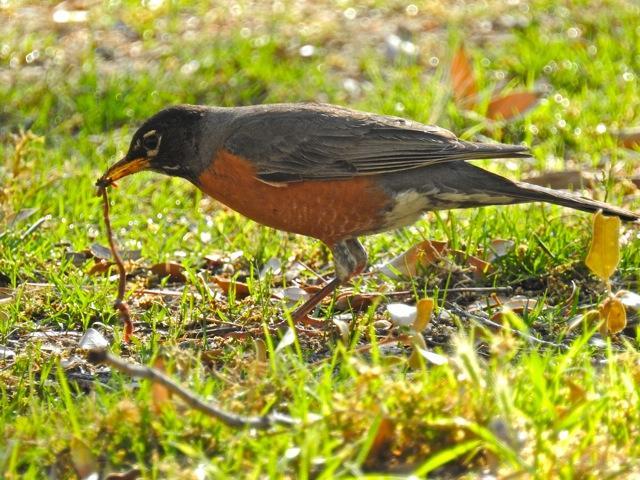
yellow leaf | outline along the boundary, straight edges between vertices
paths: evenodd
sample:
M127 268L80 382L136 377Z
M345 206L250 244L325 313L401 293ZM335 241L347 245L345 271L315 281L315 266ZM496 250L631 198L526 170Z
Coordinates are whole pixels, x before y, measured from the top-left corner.
M601 333L608 333L615 334L620 332L625 328L627 323L625 306L619 298L611 296L606 299L599 307L600 316L604 322L601 328Z
M616 269L618 264L620 255L619 248L619 231L621 222L618 217L606 217L599 211L594 215L592 237L591 245L585 261L588 268L597 276L604 281L607 282Z
M424 298L419 300L416 305L417 309L417 313L416 318L413 324L413 328L418 332L424 330L427 326L430 320L433 311L434 303L433 299L428 298Z
M415 369L419 369L422 363L420 352L421 349L426 351L427 347L424 338L421 333L413 332L410 337L413 350L408 360L408 364L410 368Z
M164 408L171 404L171 392L162 384L154 382L151 386L151 406L154 413L158 414L162 412ZM165 363L162 357L157 357L153 364L154 369L166 373Z
M254 345L256 353L256 361L260 363L265 363L268 361L267 352L267 347L265 341L260 338L256 338L254 341Z
M72 464L79 479L98 479L99 464L88 445L81 439L77 437L72 437L70 444L70 453Z

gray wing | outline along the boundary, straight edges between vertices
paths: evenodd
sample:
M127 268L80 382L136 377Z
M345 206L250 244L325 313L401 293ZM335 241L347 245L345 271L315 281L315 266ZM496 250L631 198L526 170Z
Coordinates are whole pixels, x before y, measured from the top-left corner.
M248 108L237 117L224 145L231 153L247 158L256 165L258 179L273 182L292 182L304 180L326 180L365 175L374 175L407 170L444 162L489 158L528 157L527 149L521 146L464 142L447 130L395 117L375 115L327 105L305 104L283 104Z

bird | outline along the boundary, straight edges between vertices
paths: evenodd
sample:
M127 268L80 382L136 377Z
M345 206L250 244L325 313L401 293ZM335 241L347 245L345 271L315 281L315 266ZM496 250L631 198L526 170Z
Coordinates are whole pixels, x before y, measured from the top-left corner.
M464 141L446 129L403 118L359 111L335 105L311 103L283 103L233 107L219 107L196 105L177 105L163 109L145 121L134 134L125 157L111 166L97 182L98 186L105 187L126 176L147 170L185 179L208 195L252 220L275 229L315 238L327 245L333 255L335 276L290 315L294 322L304 321L323 299L366 268L367 254L358 238L411 225L428 211L535 202L545 202L588 212L602 211L606 215L619 217L625 221L637 222L640 218L637 213L570 193L508 179L471 164L470 160L532 157L526 146Z

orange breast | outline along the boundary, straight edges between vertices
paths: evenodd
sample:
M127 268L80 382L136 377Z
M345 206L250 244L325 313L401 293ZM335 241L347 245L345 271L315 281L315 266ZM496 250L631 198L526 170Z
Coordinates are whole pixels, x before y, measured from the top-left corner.
M249 161L222 150L216 157L212 167L204 171L199 178L199 186L206 193L231 208L260 223L274 228L317 238L330 245L342 239L376 231L381 227L383 214L391 204L391 199L384 191L367 177L357 177L343 180L321 181L304 181L277 186L258 181L255 169Z

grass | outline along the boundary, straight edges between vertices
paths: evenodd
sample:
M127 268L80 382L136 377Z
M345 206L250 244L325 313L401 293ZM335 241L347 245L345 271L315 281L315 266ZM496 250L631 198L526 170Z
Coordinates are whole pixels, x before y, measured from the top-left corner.
M257 362L252 339L237 340L207 335L205 326L229 322L266 324L277 318L285 304L271 301L269 294L284 283L280 275L258 276L260 269L274 257L290 270L298 259L325 275L332 269L327 250L315 241L263 228L226 209L183 182L145 173L125 180L111 193L112 220L121 249L142 251L127 289L167 289L175 294L131 296L138 340L123 346L119 321L112 308L116 283L107 276L87 273L94 260L74 266L72 254L106 242L93 182L123 152L138 123L165 105L186 102L234 106L262 102L323 101L440 124L469 139L481 134L503 142L527 142L535 155L531 162L481 164L516 179L551 170L579 169L600 172L602 180L587 194L638 209L638 188L612 179L637 175L637 153L618 147L610 130L638 124L638 6L623 0L560 4L546 0L462 7L428 1L412 16L404 3L371 1L365 4L284 2L273 7L246 2L213 7L191 2L123 2L91 9L86 24L53 24L51 7L29 2L0 2L5 18L0 31L0 343L16 355L0 361L0 464L4 478L72 477L73 437L85 442L103 472L140 468L145 478L272 477L324 478L405 474L474 478L486 473L543 478L625 478L640 472L638 443L640 362L637 327L629 327L620 336L602 339L589 328L563 336L568 320L605 294L582 265L590 236L590 217L546 204L432 213L412 228L364 239L373 264L388 260L425 238L447 239L452 246L472 255L496 238L513 239L518 247L497 263L495 273L477 285L511 285L540 300L538 307L522 315L531 334L566 346L544 349L507 332L481 332L463 318L441 314L424 332L429 347L447 357L447 364L408 367L409 348L381 344L380 324L389 298L354 316L346 345L332 332L320 338L298 338L294 345L275 354L276 336L267 336L268 362ZM80 334L92 325L109 338L115 352L142 364L164 355L170 371L185 384L236 412L258 414L274 408L303 420L303 426L260 433L229 428L175 404L156 412L151 386L87 364L76 348ZM446 72L453 45L464 39L486 95L500 83L545 90L545 100L523 118L492 129L460 111L451 100ZM355 288L363 292L413 290L416 301L426 290L459 283L461 274L430 270L412 281L387 281L375 276L355 280ZM629 227L615 286L635 290L640 276L640 243L636 230ZM212 296L202 283L212 272L249 283L251 297ZM385 37L401 26L411 33L419 54L388 56ZM148 274L150 265L165 261L179 261L186 269L187 284L172 284ZM215 251L225 255L242 250L243 255L206 269L204 256ZM455 300L465 307L490 301L482 295ZM571 309L561 305L571 296L571 280L581 289ZM315 45L313 56L302 57L300 46ZM305 269L297 280L315 281ZM439 293L441 312L448 306Z

